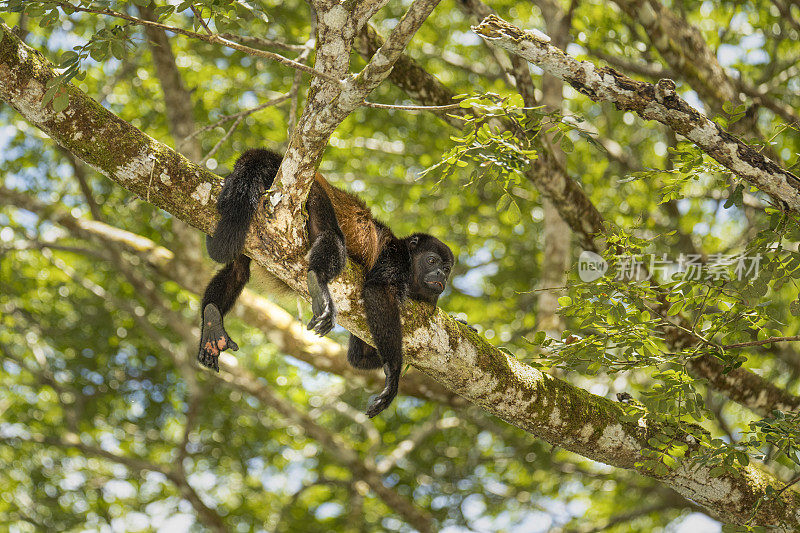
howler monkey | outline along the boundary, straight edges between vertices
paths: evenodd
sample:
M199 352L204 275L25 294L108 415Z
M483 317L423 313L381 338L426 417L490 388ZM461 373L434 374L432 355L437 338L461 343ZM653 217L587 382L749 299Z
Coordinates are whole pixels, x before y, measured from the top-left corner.
M336 309L327 285L343 270L348 257L363 266L366 272L362 293L365 306L367 323L377 349L351 334L346 358L353 367L361 369L384 368L385 388L369 405L366 414L372 418L390 405L397 393L402 366L402 340L400 304L406 297L434 305L443 291L455 259L449 247L431 235L419 233L403 238L396 237L387 226L375 219L362 201L353 195L331 186L318 172L311 187L306 206L308 217L307 228L311 243L307 283L312 300L313 317L307 326L321 336L327 334L335 325ZM242 154L225 181L217 202L220 220L213 236L207 238L208 253L215 261L226 264L209 283L202 302L202 329L198 360L204 365L217 370L219 353L229 348L239 349L225 331L222 318L231 308L250 276L250 258L242 253L251 220L265 191L270 187L281 163L282 156L265 149L251 149Z

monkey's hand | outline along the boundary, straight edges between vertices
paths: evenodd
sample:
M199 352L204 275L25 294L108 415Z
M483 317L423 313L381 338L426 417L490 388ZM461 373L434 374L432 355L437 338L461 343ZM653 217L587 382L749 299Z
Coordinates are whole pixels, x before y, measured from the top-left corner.
M468 328L477 333L478 331L475 327L471 325L465 320L461 318L451 315L452 318L456 321L467 326Z
M312 306L313 316L307 326L307 330L314 330L318 335L323 336L330 332L335 324L336 310L335 306L327 286L325 283L320 283L315 272L309 271L307 275L307 286L312 299Z
M385 386L382 392L372 399L365 412L369 418L373 418L387 408L392 402L396 396L399 388L400 369L392 370L392 366L388 365L384 365L384 370L386 377Z
M383 391L372 400L364 413L370 418L373 418L387 408L392 402L396 396L397 392L397 388L386 387Z
M219 370L219 354L227 349L231 349L235 351L239 349L238 345L232 340L224 329L222 317L217 307L213 304L207 304L203 311L203 319L200 344L199 350L197 358L201 364L218 372Z

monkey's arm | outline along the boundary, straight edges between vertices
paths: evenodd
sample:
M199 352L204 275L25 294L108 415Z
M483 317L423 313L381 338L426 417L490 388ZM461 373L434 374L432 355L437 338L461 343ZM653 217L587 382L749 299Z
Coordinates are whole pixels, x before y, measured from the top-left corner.
M347 255L344 235L340 227L332 202L322 187L315 181L311 188L307 203L309 236L311 241L307 279L308 288L312 301L313 316L307 327L321 336L326 335L333 327L335 323L336 310L327 284L340 273L346 265Z
M402 367L402 328L399 305L408 291L408 280L411 275L411 266L406 254L403 254L398 245L389 245L381 253L375 265L367 274L364 285L363 292L367 323L382 363L385 375L385 385L383 391L372 400L366 411L367 416L374 417L389 406L397 394Z

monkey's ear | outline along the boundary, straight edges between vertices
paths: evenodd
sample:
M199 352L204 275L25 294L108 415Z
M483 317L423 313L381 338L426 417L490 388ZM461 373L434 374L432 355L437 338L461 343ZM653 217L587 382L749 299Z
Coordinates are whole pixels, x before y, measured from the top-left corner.
M412 250L417 248L420 239L418 235L413 235L409 240L409 246Z

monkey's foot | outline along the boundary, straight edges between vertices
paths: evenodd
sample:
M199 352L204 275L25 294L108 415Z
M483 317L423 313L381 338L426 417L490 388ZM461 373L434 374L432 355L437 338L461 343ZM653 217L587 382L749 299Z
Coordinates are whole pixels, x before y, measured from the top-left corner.
M235 351L239 349L238 345L232 340L224 329L222 317L217 307L213 304L207 304L203 311L203 319L200 344L197 360L204 366L219 371L219 354L223 351L230 349Z
M317 275L313 271L309 271L307 275L307 284L310 295L311 295L313 316L307 326L307 330L314 330L318 335L323 336L332 330L335 323L336 309L326 285L319 282Z
M397 389L385 388L382 392L373 399L371 401L365 412L365 413L369 418L373 418L387 408L392 402L396 396L397 392Z

